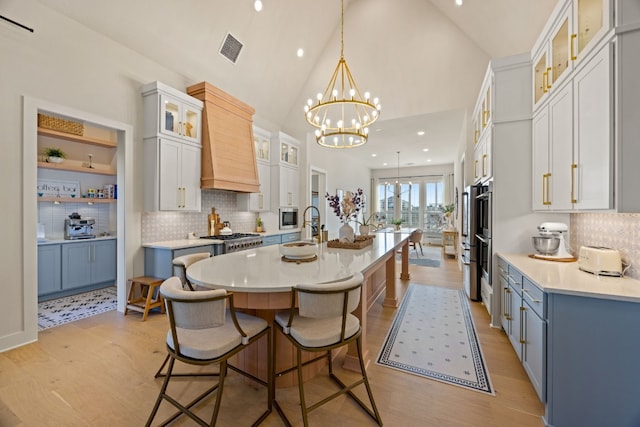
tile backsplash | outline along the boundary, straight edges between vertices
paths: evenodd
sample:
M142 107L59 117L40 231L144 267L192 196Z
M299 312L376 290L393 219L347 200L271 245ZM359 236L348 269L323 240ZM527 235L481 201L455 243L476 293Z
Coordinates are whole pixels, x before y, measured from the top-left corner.
M202 200L202 212L143 212L142 217L142 244L154 242L173 240L186 239L189 232L193 232L198 236L207 235L207 218L214 206L222 221L229 221L233 232L253 232L255 228L255 222L256 214L252 212L242 212L237 210L236 203L236 192L222 190L202 190L201 196Z
M571 247L576 253L581 246L603 246L620 250L623 261L631 264L625 275L640 280L640 213L628 214L596 213L580 213L571 215L571 235L570 239Z
M76 212L83 217L90 217L95 219L95 223L93 228L94 234L99 235L106 232L115 235L117 229L115 220L116 216L115 214L116 204L104 203L96 203L90 206L86 203L65 203L57 204L50 202L38 202L38 223L44 225L45 233L45 237L50 240L60 240L64 238L64 220L68 218L70 214Z

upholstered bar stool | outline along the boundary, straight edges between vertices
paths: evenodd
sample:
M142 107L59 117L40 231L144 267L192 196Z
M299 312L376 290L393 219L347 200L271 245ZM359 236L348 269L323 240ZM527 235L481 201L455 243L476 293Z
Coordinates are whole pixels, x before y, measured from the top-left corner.
M308 413L339 396L346 393L357 403L382 427L382 421L376 406L366 373L362 352L360 320L351 313L359 306L362 284L364 279L362 273L357 273L345 280L318 284L297 285L292 292L291 307L289 311L283 311L276 314L274 325L293 345L296 351L296 366L274 373L274 384L277 377L297 369L299 391L304 427L308 426ZM338 391L311 405L307 406L304 390L303 367L326 358L328 363L329 376L339 387ZM359 380L347 385L335 375L333 369L331 351L346 345L355 341L362 375ZM371 408L353 393L352 389L363 384L365 385ZM287 425L292 425L275 399L274 390L274 406ZM304 362L302 361L303 351L321 354ZM276 366L275 354L277 333L274 333L274 356L273 366ZM324 425L320 421L317 425Z
M264 319L242 313L236 313L233 302L233 294L221 289L194 292L183 289L179 277L172 277L163 282L160 290L166 302L170 328L166 336L166 346L170 359L166 375L154 406L145 426L151 425L162 402L166 401L179 410L161 424L166 425L182 415L186 415L201 426L215 426L220 407L227 368L239 373L265 387L267 391L266 408L253 425L259 425L272 410L273 393L272 340L271 328ZM188 403L179 402L181 392L170 395L167 390L170 381L176 376L173 371L176 360L191 365L201 366L215 364L219 366L218 379L204 392ZM228 363L230 358L265 336L267 337L267 381L260 379ZM195 407L202 408L199 402L217 391L211 419L206 421L191 410ZM192 376L203 376L198 372L194 372Z
M142 321L146 320L150 310L159 307L161 312L164 313L165 309L163 300L159 290L163 280L158 278L146 276L140 276L128 280L130 288L124 314L127 315L130 310L136 311L142 313Z
M184 287L186 285L190 290L194 290L193 286L188 279L186 273L186 269L191 265L196 262L210 257L211 255L208 251L203 253L199 253L189 254L177 257L172 260L174 275L180 278Z

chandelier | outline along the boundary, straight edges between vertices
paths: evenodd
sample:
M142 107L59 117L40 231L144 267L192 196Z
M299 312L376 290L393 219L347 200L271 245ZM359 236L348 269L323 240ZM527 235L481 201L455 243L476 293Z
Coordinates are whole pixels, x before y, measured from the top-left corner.
M317 94L317 100L308 99L307 104L304 108L306 121L316 128L315 135L317 143L324 147L337 148L351 148L361 146L367 142L369 130L369 126L377 120L381 107L376 97L372 100L368 91L362 96L344 58L344 0L341 0L341 48L340 59L324 92Z

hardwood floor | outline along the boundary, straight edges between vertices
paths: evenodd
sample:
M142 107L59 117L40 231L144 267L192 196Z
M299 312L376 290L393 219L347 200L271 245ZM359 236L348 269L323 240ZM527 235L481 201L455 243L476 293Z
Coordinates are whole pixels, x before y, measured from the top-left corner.
M154 313L143 323L138 314L127 315L114 311L42 331L38 342L0 354L0 426L143 426L162 382L152 378L165 356L165 336L168 326L166 316ZM489 315L481 304L471 303L474 321L496 395L492 396L404 373L375 364L375 359L393 319L395 310L376 304L368 314L368 344L371 360L368 372L377 404L385 426L542 426L543 408L504 332L488 327ZM218 426L248 426L261 412L266 400L265 391L232 373L226 382ZM370 426L375 424L351 399L342 397L310 413L310 424L320 426ZM439 268L410 266L411 282L455 288L461 288L462 275L454 258L444 257ZM301 425L297 386L277 391L278 400L294 424ZM317 395L335 390L323 374L305 383L309 402ZM174 392L187 397L204 389L205 381L184 381L174 383ZM283 425L274 411L262 425L279 426ZM170 406L163 403L157 421L171 412ZM403 295L410 282L398 280L399 296ZM192 425L191 421L182 417L174 425ZM203 404L201 411L207 418L211 408ZM365 397L363 390L356 390L359 395ZM439 249L424 247L428 252ZM348 378L351 373L340 371Z

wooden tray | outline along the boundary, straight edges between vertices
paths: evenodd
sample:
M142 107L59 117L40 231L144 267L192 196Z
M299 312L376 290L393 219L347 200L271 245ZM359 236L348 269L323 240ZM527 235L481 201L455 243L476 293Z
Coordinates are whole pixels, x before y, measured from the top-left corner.
M577 261L577 258L573 257L565 258L557 258L534 254L527 255L531 258L558 262L573 262Z
M352 249L361 249L367 246L372 245L374 236L370 235L365 236L355 236L355 242L351 243L345 243L341 242L337 239L331 240L327 242L327 247L335 248Z

